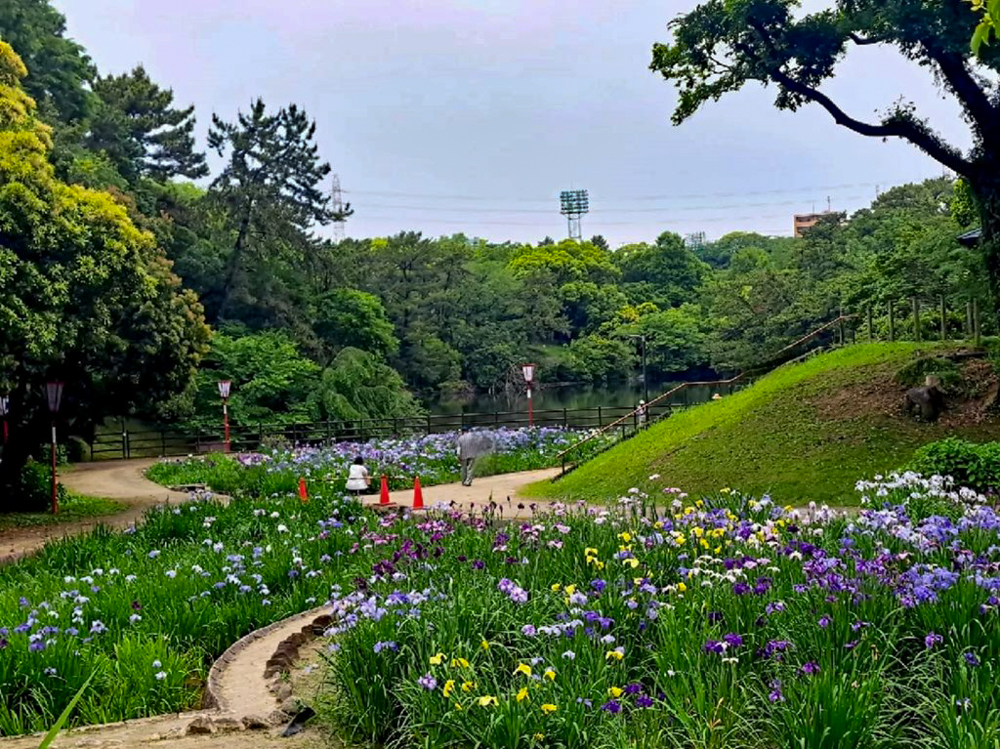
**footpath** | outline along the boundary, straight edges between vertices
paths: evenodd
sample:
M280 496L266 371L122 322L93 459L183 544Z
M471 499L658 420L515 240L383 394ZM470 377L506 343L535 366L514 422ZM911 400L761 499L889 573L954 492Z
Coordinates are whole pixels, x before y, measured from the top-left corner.
M60 480L66 487L83 495L117 500L128 508L116 514L45 526L0 531L0 565L37 551L49 541L85 533L100 525L116 528L125 528L138 522L149 508L164 504L174 504L189 501L189 493L172 491L147 479L144 472L158 459L141 459L124 461L107 461L79 465L61 475ZM559 469L550 469L478 478L470 488L457 483L423 488L423 495L426 508L440 503L451 504L462 509L481 510L492 500L504 505L503 518L530 517L531 511L526 501L520 510L516 499L519 489L531 483L554 477ZM391 493L390 500L399 507L412 507L413 493L411 489ZM378 494L364 497L365 504L378 504Z

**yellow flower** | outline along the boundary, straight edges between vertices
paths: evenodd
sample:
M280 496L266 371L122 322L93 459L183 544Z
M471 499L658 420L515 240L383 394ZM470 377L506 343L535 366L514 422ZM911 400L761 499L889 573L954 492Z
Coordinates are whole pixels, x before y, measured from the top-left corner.
M560 589L560 584L556 583L551 586L551 590L554 592L558 592Z
M489 645L488 641L484 639L481 643L481 647L485 650L489 650L490 645Z
M730 488L726 487L721 489L720 488L720 493L725 494L730 494L732 490Z
M490 705L494 705L498 704L496 697L488 695L483 695L478 700L478 704L482 707L486 707Z
M536 741L542 741L544 738L544 734L540 733L535 733L532 738Z
M610 687L608 691L609 696L613 698L617 698L621 696L622 693L622 689L615 687Z
M455 709L459 711L463 710L461 703L455 702L454 705Z
M699 508L703 507L703 502L702 500L698 500L695 502L695 506Z
M516 701L519 703L528 698L528 691L527 687L522 687L518 692L516 696Z
M634 585L639 586L643 584L644 578L642 577L634 577L633 580Z
M606 652L606 660L612 660L621 661L623 658L623 653L616 650Z
M469 662L465 659L460 657L458 658L452 658L451 665L454 669L454 667L469 668Z
M444 685L443 690L443 695L445 698L449 697L455 686L454 680L447 680Z
M664 523L661 521L656 521L658 522L654 523L654 528L658 530L662 530L664 527Z
M557 711L557 706L551 703L541 704L541 709L543 713L548 714Z
M674 537L674 541L676 545L681 546L685 545L685 537L681 534L676 534Z
M633 570L639 566L639 562L635 557L631 557L622 560L624 564L630 566Z
M626 532L621 532L618 537L625 543L627 543L631 540L631 536L630 533Z
M703 538L699 540L699 544L704 548L707 549L709 548L709 544L706 539Z
M686 592L687 588L686 584L682 582L680 582L677 586L677 590L682 593Z
M439 653L430 657L430 665L439 665L443 662L446 657L443 653Z
M530 666L522 663L517 666L514 672L515 676L518 673L522 673L530 678L532 672Z
M476 684L471 681L465 681L461 686L462 692L470 692L476 688Z
M555 671L551 669L547 669L543 674L544 678L548 678L550 681L554 681L556 677Z
M596 561L594 564L597 569L602 571L605 567L605 563L600 561Z
M692 534L697 538L701 538L704 532L702 528L696 525L692 530Z
M576 591L576 587L574 583L565 587L565 593L569 596L574 595L572 594Z
M589 547L584 550L585 556L596 556L598 555L598 551L596 548L592 548Z

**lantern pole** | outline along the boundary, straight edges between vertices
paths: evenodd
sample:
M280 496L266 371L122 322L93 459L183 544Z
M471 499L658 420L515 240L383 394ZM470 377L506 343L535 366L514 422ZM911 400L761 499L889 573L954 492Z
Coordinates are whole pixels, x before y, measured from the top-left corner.
M533 425L533 414L532 383L536 364L524 364L522 367L522 372L527 388L527 397L528 425L530 429Z
M224 451L227 453L231 451L229 422L228 415L228 401L230 393L231 381L225 380L219 380L218 385L219 392L223 405L224 429Z
M51 468L51 508L53 515L58 514L58 488L56 464L57 440L57 416L59 411L64 383L57 381L51 381L46 384L46 392L49 411L51 415L51 441L50 446Z

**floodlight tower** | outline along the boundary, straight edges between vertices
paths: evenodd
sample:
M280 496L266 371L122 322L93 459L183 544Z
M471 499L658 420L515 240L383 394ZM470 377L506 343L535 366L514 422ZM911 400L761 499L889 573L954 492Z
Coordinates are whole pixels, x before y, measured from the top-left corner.
M583 215L589 212L589 196L587 190L575 190L571 191L562 191L560 195L561 214L567 217L569 238L582 241L582 225L581 220Z

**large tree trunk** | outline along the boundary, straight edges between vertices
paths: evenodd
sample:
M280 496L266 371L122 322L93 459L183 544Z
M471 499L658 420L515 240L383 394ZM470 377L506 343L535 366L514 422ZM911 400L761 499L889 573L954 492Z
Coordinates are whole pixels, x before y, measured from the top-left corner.
M969 179L969 184L975 198L979 211L981 223L981 235L979 248L982 253L989 280L990 293L992 297L994 317L1000 309L1000 161L984 161L977 164L975 172Z

